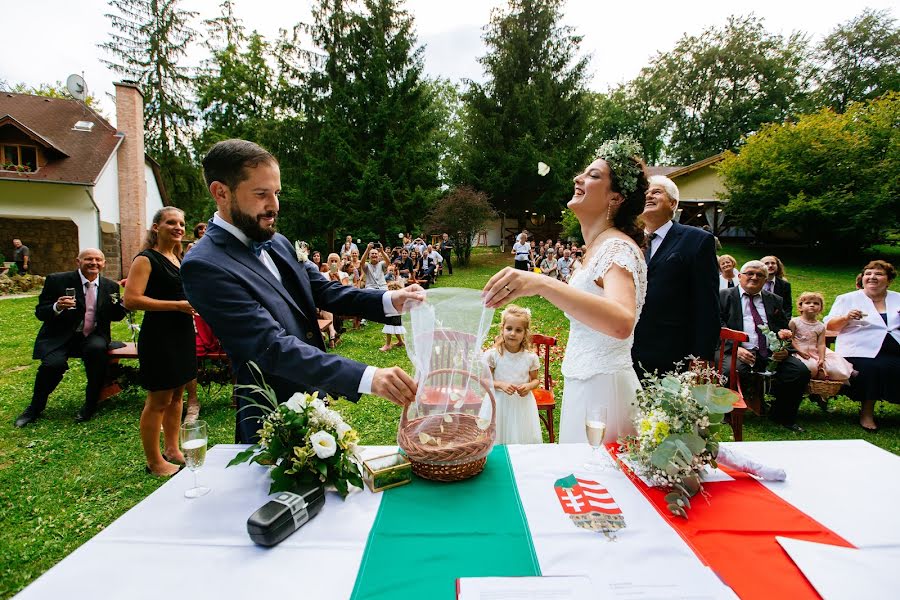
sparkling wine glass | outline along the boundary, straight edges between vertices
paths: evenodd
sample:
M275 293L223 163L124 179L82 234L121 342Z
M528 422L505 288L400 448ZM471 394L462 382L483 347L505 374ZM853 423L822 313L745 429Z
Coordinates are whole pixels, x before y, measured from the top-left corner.
M197 498L208 493L210 488L198 485L197 478L197 472L202 466L204 462L208 443L207 424L202 420L198 420L192 423L186 423L181 426L180 433L181 446L185 459L185 465L192 471L194 480L194 487L185 491L185 498Z
M607 406L596 401L589 403L585 415L585 429L588 442L592 449L591 456L588 462L585 463L584 468L590 471L603 471L611 468L610 461L601 450L607 426Z

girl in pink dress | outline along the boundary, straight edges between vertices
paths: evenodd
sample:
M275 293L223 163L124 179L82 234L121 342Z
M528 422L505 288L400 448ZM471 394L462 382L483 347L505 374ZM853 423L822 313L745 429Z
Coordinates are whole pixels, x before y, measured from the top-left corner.
M853 368L852 364L842 357L826 347L825 325L817 319L823 311L824 301L822 294L815 292L805 292L796 300L800 316L791 319L789 326L793 334L793 346L797 351L797 356L809 369L814 379L828 379L838 381L847 381L851 375Z

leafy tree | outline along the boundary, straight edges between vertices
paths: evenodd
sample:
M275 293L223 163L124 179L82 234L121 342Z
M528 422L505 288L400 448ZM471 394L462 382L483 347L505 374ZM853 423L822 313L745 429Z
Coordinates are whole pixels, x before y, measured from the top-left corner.
M826 108L814 114L801 116L796 122L766 125L757 133L749 137L738 154L729 152L719 166L726 190L727 211L736 222L765 239L787 231L796 233L808 244L821 244L822 253L846 252L848 248L863 248L880 241L900 224L900 93L889 93L882 98L866 103L852 103L843 115Z
M623 135L629 135L638 141L645 150L644 160L649 164L656 164L660 160L664 148L663 137L665 126L665 120L659 109L653 105L648 97L644 79L639 81L619 86L606 93L591 93L592 111L592 124L590 128L598 142L619 137Z
M664 122L664 137L667 141L666 156L675 163L688 164L728 149L736 148L742 137L755 131L764 123L780 121L789 116L806 100L811 76L807 38L798 32L785 37L767 32L760 18L731 16L723 28L711 27L698 36L684 35L670 52L659 53L632 83L634 97L652 114L658 114Z
M189 96L191 81L190 69L179 64L186 56L188 47L197 34L188 23L197 13L179 8L180 0L107 0L117 13L105 15L110 19L113 31L108 42L98 45L112 55L113 59L102 61L114 71L139 84L144 95L145 141L150 152L159 154L170 153L187 155L191 140L190 128L193 118Z
M478 191L469 186L463 186L454 189L434 205L428 216L426 223L431 230L445 232L452 238L459 264L467 265L470 259L471 249L477 234L496 214L490 203L486 194Z
M578 56L581 37L574 34L572 28L561 24L562 0L510 0L507 9L494 9L484 39L489 51L480 61L489 76L486 84L470 82L466 95L468 149L464 160L466 177L476 188L489 194L494 207L524 224L525 210L556 216L562 208L561 201L571 189L571 174L585 163L594 144L589 125L590 103L583 85L588 58ZM538 161L552 167L546 176L540 176L537 169Z
M841 112L845 111L850 102L875 98L887 92L900 90L900 31L887 11L866 9L859 15L836 28L818 44L817 54L822 62L818 78L819 86L818 95L821 103Z

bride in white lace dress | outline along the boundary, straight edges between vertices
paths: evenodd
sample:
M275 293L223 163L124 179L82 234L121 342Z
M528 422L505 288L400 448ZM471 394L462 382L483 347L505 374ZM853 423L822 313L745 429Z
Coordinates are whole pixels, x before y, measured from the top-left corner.
M596 151L597 158L575 179L574 195L568 204L578 219L586 245L581 265L566 284L543 275L506 268L491 278L482 292L487 306L497 307L524 296L542 296L565 312L571 323L562 371L565 379L559 434L560 443L586 442L585 413L589 403L599 402L607 405L607 428L604 443L634 432L633 421L636 393L640 385L631 361L634 328L640 316L646 291L646 264L640 247L644 234L635 222L643 210L648 184L643 164L638 157L639 147L629 139L608 141Z

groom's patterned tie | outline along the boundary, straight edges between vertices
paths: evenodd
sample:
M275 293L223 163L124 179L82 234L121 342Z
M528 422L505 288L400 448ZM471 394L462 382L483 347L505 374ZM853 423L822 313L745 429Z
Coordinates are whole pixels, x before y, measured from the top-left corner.
M645 262L649 263L651 259L652 255L652 242L659 236L654 232L649 235L646 241L646 245L644 251Z

